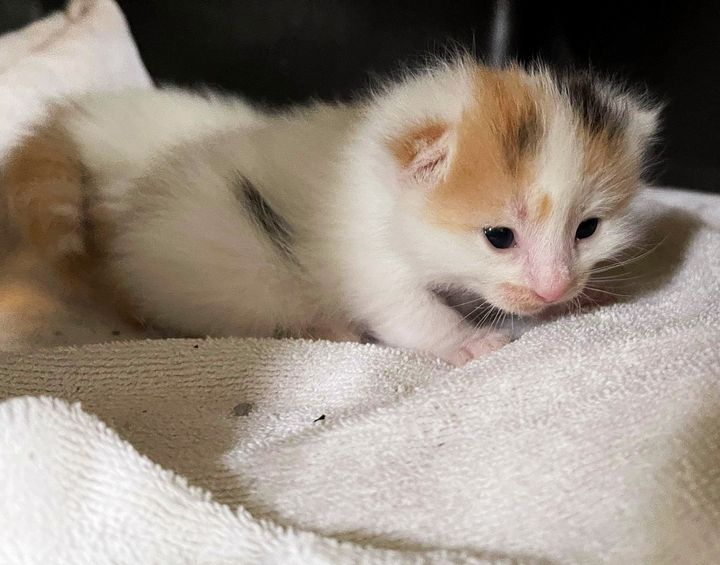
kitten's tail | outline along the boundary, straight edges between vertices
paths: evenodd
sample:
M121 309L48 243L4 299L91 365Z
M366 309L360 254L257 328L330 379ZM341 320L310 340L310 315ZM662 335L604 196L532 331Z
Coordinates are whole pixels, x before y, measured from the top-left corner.
M6 231L15 233L20 239L22 244L29 245L50 259L60 259L72 256L82 255L85 251L83 212L83 193L84 171L77 152L72 142L59 126L59 116L51 115L50 119L34 129L10 152L0 168L0 197L5 200Z

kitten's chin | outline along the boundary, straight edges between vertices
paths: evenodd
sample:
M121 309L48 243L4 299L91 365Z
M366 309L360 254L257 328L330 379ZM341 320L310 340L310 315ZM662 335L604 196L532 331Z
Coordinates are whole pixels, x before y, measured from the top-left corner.
M432 289L446 304L457 311L470 323L484 322L493 318L498 312L524 317L543 318L549 314L562 312L569 308L577 294L565 298L561 301L552 303L540 302L528 295L517 286L517 292L508 298L505 292L501 292L496 296L491 295L485 296L479 291L461 285L441 285Z
M555 305L547 304L533 306L525 305L521 306L501 303L497 304L491 303L493 307L513 315L525 317L536 317L541 315L546 311Z
M523 316L531 316L540 313L542 309L537 310L516 308L511 304L498 297L486 298L480 291L464 286L455 284L451 285L446 284L432 288L433 292L437 295L449 306L460 313L469 324L482 324L495 318L497 312Z
M503 296L496 299L487 299L488 307L503 311L516 316L536 318L544 318L548 315L554 313L565 312L572 306L574 301L578 294L573 294L560 300L549 303L545 302L520 294L520 297L515 296L508 300Z
M565 293L556 300L548 301L541 297L529 287L507 282L502 283L493 289L493 293L487 295L487 302L493 307L515 315L527 317L546 317L549 313L564 312L569 311L585 293L585 282L575 281L569 287Z

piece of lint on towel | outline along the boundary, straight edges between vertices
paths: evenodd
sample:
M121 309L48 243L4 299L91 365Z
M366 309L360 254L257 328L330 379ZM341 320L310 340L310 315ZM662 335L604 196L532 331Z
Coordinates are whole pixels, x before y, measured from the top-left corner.
M236 405L233 409L233 414L236 416L246 416L252 411L254 407L252 403L243 402Z

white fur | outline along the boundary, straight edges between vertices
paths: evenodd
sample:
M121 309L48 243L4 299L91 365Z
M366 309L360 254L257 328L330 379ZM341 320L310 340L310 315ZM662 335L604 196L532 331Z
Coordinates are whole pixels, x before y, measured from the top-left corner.
M176 89L158 90L137 89L115 92L92 93L75 100L73 106L75 110L68 113L62 125L78 147L83 161L105 193L123 192L130 181L145 171L160 152L183 141L201 138L212 133L234 128L249 129L260 125L263 117L240 99L212 95L206 96Z
M357 106L319 105L280 115L264 114L234 100L210 100L177 91L142 92L82 99L65 127L81 149L81 158L97 179L99 202L117 213L121 233L112 243L113 271L147 317L155 323L192 334L272 335L277 329L342 333L349 327L365 329L386 344L428 351L458 365L503 344L507 339L487 329L473 329L428 289L438 284L459 284L502 306L498 283L528 284L526 267L492 250L481 233L455 234L430 224L422 212L426 187L411 187L387 147L387 140L414 124L433 120L457 125L472 93L470 68L459 63L409 78ZM583 217L576 218L580 155L570 116L560 105L548 125L548 141L538 159L535 182L565 206L556 207L551 231L538 234L540 260L553 259L534 276L554 276L552 269L561 269L558 248ZM287 258L264 237L232 191L232 177L239 171L252 181L272 208L286 220L293 230L292 260ZM585 270L620 244L610 236L606 245L598 244L577 267ZM443 141L450 162L454 143L451 131ZM562 268L572 268L569 250Z

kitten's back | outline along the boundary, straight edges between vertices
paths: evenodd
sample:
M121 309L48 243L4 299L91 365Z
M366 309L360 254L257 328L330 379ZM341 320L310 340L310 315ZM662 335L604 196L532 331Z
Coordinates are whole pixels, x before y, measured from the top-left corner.
M55 259L83 253L85 249L83 231L84 186L89 179L88 172L92 171L92 181L110 191L124 190L131 178L141 175L167 147L230 128L252 128L262 123L262 116L239 99L210 96L179 90L138 90L95 93L59 103L49 108L45 116L18 144L8 155L1 167L0 187L4 202L4 230L12 232L48 257Z

